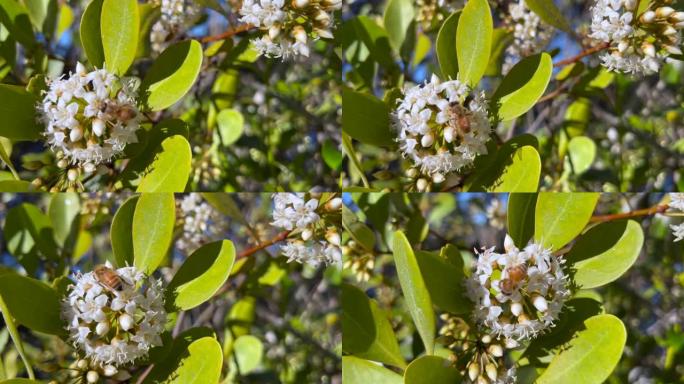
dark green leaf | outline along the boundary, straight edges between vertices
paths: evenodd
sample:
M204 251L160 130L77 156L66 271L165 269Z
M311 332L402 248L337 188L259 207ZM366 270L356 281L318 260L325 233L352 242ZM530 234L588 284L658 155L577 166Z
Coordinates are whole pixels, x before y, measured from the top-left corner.
M508 198L507 217L507 221L508 233L511 237L518 248L524 248L527 244L534 234L535 206L536 206L537 194L531 193L511 193Z
M111 226L110 233L110 238L112 249L117 266L122 267L129 265L133 265L134 256L133 241L133 217L139 196L132 196L125 201L118 209L114 215Z
M390 146L394 145L394 139L390 129L389 108L385 103L371 95L354 91L348 88L343 88L343 104L342 127L344 132L360 142L379 146Z
M43 128L37 121L36 106L38 102L37 98L22 87L4 84L0 84L0 115L6 117L0 127L0 136L5 137L13 141L26 141L37 140L42 137Z

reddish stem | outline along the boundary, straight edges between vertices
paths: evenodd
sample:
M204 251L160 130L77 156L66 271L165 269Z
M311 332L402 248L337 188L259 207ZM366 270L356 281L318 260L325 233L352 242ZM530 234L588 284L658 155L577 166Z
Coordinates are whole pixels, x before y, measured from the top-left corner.
M245 258L278 242L282 241L287 238L291 231L284 231L281 232L273 238L265 242L259 244L253 247L247 249L238 254L237 259Z
M561 67L578 62L583 58L606 49L610 46L610 43L603 43L603 44L587 49L574 56L560 61L554 64L554 67Z
M590 220L590 222L604 222L623 219L645 216L648 216L663 213L670 207L666 205L657 205L649 208L627 212L623 213L593 216Z
M234 28L229 29L222 33L215 35L207 36L201 39L201 43L205 43L223 40L233 36L250 30L256 28L250 24L244 24L238 26Z

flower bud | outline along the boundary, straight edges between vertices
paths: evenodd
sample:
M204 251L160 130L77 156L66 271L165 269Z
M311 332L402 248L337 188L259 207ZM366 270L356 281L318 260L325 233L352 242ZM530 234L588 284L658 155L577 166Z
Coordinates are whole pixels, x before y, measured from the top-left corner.
M307 228L303 232L302 230L301 236L302 240L306 241L310 239L311 238L313 234L312 230Z
M87 368L88 367L88 363L85 359L81 359L76 362L76 366L77 368L82 370Z
M448 143L452 143L455 137L455 131L452 127L448 126L443 130L443 136L446 142Z
M418 176L418 170L415 168L409 168L405 173L407 177L412 178L414 178Z
M491 336L489 335L484 335L483 337L482 335L481 341L486 344L489 344L492 340Z
M76 127L70 130L69 137L72 143L80 140L83 136L83 131L80 127Z
M538 311L542 312L546 312L548 309L548 304L546 299L542 296L537 296L533 298L533 304Z
M327 209L332 211L336 211L340 209L342 205L342 199L339 197L337 197L332 199L325 205L327 205Z
M488 380L484 377L483 376L479 376L477 380L477 384L490 384Z
M295 26L292 30L292 35L295 40L300 42L302 43L306 43L307 41L307 34L303 27L299 26Z
M649 24L653 22L655 20L656 16L655 12L651 11L647 11L641 15L640 20L642 23Z
M115 367L111 365L105 365L103 369L103 374L108 377L110 377L115 375L118 373L118 369Z
M436 173L432 175L432 179L434 183L441 183L445 181L445 176L440 173Z
M671 25L667 25L662 31L662 34L665 36L670 36L675 35L677 34L677 30L673 27Z
M73 182L77 180L79 175L79 172L75 169L69 169L67 172L67 177L69 181Z
M421 178L416 181L416 187L419 192L423 192L427 190L428 184L427 180L423 178Z
M516 249L513 239L507 234L506 235L504 241L504 249L508 252L509 252Z
M280 33L281 31L280 26L276 25L274 25L270 27L268 31L268 35L271 40L275 39Z
M489 354L496 357L502 357L503 355L503 348L498 344L492 344L488 349Z
M86 381L89 383L97 383L99 380L99 374L95 371L89 371L86 376Z
M471 381L475 380L479 374L479 369L480 371L479 364L476 362L472 362L468 367L468 375Z
M622 53L624 53L630 46L629 42L624 40L623 40L619 42L617 47L619 52Z
M91 173L95 171L96 169L95 165L91 163L86 163L85 165L84 163L83 170L87 173Z
M109 331L110 327L108 322L101 322L97 324L96 329L96 333L101 336L106 334Z
M99 137L103 135L105 131L105 123L102 119L97 118L93 120L92 125L92 130L94 134Z
M340 246L341 242L341 240L340 236L338 232L333 230L334 231L328 231L326 234L326 239L329 243L333 245Z
M497 379L497 370L496 366L492 363L488 363L485 367L485 371L488 377L491 381L496 381Z
M329 29L317 28L313 28L313 30L319 37L327 39L332 39L335 37Z
M657 18L667 18L675 12L674 8L669 7L665 6L667 7L661 7L657 8L655 12Z
M293 0L292 3L293 7L298 8L303 8L309 5L309 0Z
M631 11L635 10L638 0L625 0L624 2L624 6L626 10Z
M67 167L68 165L68 163L66 159L62 159L57 162L57 167L61 169L63 169Z
M131 316L127 314L124 314L119 317L119 323L122 329L126 331L130 329L134 326L134 320Z
M421 145L426 148L431 147L434 143L434 138L432 134L430 133L426 134L421 138Z
M508 349L512 349L518 347L519 343L516 340L512 339L506 339L504 343L505 347Z
M684 21L684 12L676 12L669 17L669 21L674 24L674 23L678 23Z
M656 51L655 53L655 48L653 44L646 42L644 42L641 46L641 48L646 55L650 57L655 57Z
M678 47L671 45L664 45L664 48L671 54L680 55L682 54L682 50Z
M515 317L520 316L520 315L523 311L523 307L521 303L517 302L515 302L511 304L511 312Z

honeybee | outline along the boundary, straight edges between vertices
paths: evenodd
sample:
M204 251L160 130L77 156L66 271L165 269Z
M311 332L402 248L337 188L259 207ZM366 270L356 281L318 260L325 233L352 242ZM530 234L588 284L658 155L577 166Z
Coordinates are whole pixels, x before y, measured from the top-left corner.
M516 287L527 277L527 266L524 264L518 264L518 265L506 268L508 274L508 278L503 279L499 282L499 286L502 292L506 294L511 294Z
M458 102L452 102L449 106L447 113L449 120L448 125L452 127L456 133L457 136L462 136L471 131L470 118L472 113L465 105ZM465 103L468 103L467 99Z
M105 265L99 265L94 268L94 274L98 282L104 287L109 290L114 292L118 292L122 290L124 283L120 276L112 269Z

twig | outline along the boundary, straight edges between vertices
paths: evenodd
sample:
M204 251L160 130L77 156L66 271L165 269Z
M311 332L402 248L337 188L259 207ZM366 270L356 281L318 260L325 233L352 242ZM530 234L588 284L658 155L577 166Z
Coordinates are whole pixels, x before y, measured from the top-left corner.
M265 242L259 244L253 247L247 249L238 254L237 259L239 259L247 257L274 244L284 240L291 232L290 230L281 232L273 238Z
M255 28L252 24L244 24L233 28L231 28L222 33L215 35L207 36L201 39L201 43L205 43L223 40L238 34L251 30Z
M647 216L664 213L669 207L666 203L663 205L657 205L649 208L643 209L627 212L614 214L602 215L593 216L590 220L590 222L604 222L623 219L645 216Z
M136 381L136 384L142 384L145 379L149 374L150 373L154 366L154 364L150 364L145 370L138 378Z
M606 49L610 46L610 43L603 43L603 44L587 49L574 56L567 59L561 60L554 64L554 67L561 67L578 62L583 58Z

